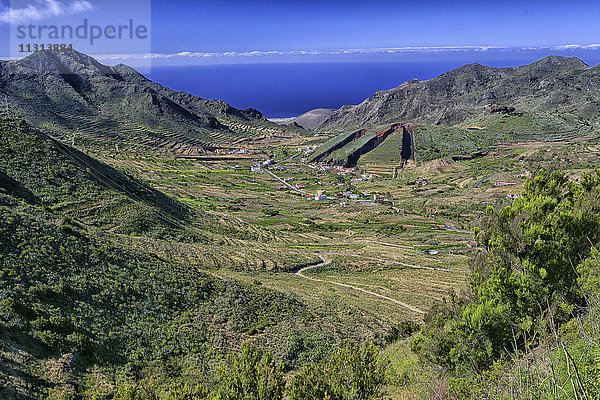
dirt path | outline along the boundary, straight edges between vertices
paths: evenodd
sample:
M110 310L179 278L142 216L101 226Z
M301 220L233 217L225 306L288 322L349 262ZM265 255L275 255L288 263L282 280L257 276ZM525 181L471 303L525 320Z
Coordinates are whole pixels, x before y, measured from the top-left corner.
M445 268L430 267L404 263L399 261L392 260L366 256L359 255L346 253L332 252L323 253L322 254L343 256L359 258L380 262L384 262L401 265L409 268L431 270L447 272L468 273L467 271L449 269Z
M332 262L326 258L325 259L325 255L330 253L318 253L320 254L316 254L322 261L321 263L303 268L299 270L295 273L299 277L313 281L327 283L356 290L366 294L374 296L392 302L419 314L425 314L425 312L416 307L410 305L386 296L373 292L354 286L342 283L321 279L307 276L302 273L311 269L328 265ZM331 253L332 254L338 254L336 253Z
M403 245L385 242L369 239L362 239L363 241L371 243L379 244L385 246L396 247L410 249L414 249L415 247L413 246Z

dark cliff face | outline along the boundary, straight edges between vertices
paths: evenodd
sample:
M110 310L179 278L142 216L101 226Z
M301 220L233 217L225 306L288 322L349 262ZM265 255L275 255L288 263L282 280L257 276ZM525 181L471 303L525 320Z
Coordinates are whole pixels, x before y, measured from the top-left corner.
M413 142L412 137L412 133L405 127L403 127L403 135L402 140L401 157L404 163L414 156Z
M404 126L400 124L394 124L394 125L375 131L368 132L362 131L364 136L368 135L368 139L360 146L359 146L344 159L337 160L337 163L349 168L356 166L361 156L373 150L386 140L389 135L399 129L406 130Z
M556 56L552 56L531 64L515 68L496 68L473 64L463 66L427 81L412 80L404 83L396 88L378 92L357 106L343 107L332 114L315 129L322 131L332 131L353 129L384 124L400 120L408 120L424 123L452 125L488 112L487 105L498 104L514 107L519 112L548 112L559 111L573 113L582 117L595 119L600 117L600 76L598 68L588 66L579 59Z

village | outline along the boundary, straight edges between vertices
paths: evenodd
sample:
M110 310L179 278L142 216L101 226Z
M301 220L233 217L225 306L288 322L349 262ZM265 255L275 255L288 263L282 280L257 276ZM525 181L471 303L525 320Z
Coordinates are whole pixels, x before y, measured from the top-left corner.
M384 179L380 175L367 172L358 168L348 168L338 165L332 165L321 163L309 163L306 157L299 158L299 163L290 163L293 156L282 162L277 163L274 159L255 160L250 168L251 172L266 172L282 184L277 189L283 191L288 190L299 194L308 199L318 201L322 200L337 201L339 206L346 207L350 201L372 204L385 203L394 204L394 200L386 197L383 193L361 191L354 185L359 182L366 182ZM419 176L412 183L417 187L425 187L434 183L434 178ZM518 193L507 193L503 191L494 194L491 198L505 198L512 201L522 196ZM520 185L518 181L498 180L493 182L494 187L508 187ZM288 173L297 174L302 170L311 174L295 178L279 176ZM302 154L307 157L313 149L309 146L299 149L295 156ZM529 173L523 172L516 175L518 180L522 181L530 177Z

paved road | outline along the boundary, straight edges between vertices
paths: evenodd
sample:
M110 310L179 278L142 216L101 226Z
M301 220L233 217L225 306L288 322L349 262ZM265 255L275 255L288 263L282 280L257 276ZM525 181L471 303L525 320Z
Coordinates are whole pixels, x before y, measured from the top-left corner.
M302 151L298 151L298 152L291 156L279 162L276 163L279 164L285 163L290 161L296 157L302 154Z
M491 174L481 179L477 182L476 182L474 186L475 188L479 187L487 180L497 174Z
M313 196L314 194L309 193L299 189L294 186L291 185L287 182L280 178L276 175L270 171L266 169L262 170L277 180L285 186L292 190L304 195L309 195Z
M316 255L323 261L321 263L303 268L297 271L296 275L302 278L314 281L327 283L356 290L369 295L373 296L392 302L419 314L425 314L425 312L416 307L412 306L408 304L386 296L373 292L354 286L342 283L321 279L307 276L302 273L311 269L328 265L332 262L325 258L325 254L339 254L337 253L320 253Z

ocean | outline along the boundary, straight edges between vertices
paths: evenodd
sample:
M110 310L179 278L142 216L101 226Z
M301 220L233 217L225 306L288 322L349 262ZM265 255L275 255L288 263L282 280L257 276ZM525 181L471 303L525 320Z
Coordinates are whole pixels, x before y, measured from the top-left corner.
M204 98L224 100L236 108L256 108L269 118L284 118L297 116L316 108L331 108L335 109L347 104L357 104L370 97L377 91L394 88L404 82L416 78L422 80L430 79L469 62L375 62L309 63L253 64L153 67L145 76L171 89L187 92ZM500 65L486 64L496 66L516 66L528 63L518 61L508 62L503 60Z

